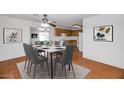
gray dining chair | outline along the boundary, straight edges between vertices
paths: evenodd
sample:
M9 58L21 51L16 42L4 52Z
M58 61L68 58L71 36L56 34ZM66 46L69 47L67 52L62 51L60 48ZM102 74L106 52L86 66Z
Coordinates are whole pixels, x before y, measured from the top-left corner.
M44 41L35 41L35 45L37 45L37 47L40 47L44 45ZM46 56L45 51L38 49L37 52L38 50L39 54L44 54L42 55Z
M24 43L23 42L23 46L26 57L24 68L25 69L27 65L28 62L27 72L28 71L30 62L31 54L30 56L30 51L28 51L28 44Z
M35 65L34 70L33 78L35 78L35 76L36 68L37 64L42 64L40 63L46 62L48 73L49 75L49 71L48 60L45 56L41 55L39 57L39 54L36 49L35 50L32 46L30 49L30 51L32 55L31 60L31 64L29 70L29 75L32 67L32 63L33 64Z
M56 52L55 55L56 58L59 57L63 55L63 51L58 51L60 52ZM62 46L66 46L65 47L69 45L68 43L64 41L62 45Z
M48 61L46 57L42 55L39 56L39 54L37 50L30 45L26 44L26 51L28 51L27 55L28 53L27 57L28 55L28 57L30 60L29 74L30 74L32 66L33 63L35 65L34 68L33 78L35 78L35 76L37 64L42 64L40 63L46 62L48 73L49 75L49 70Z
M64 50L63 54L60 58L56 58L55 60L54 69L54 77L56 74L56 65L57 63L62 64L63 67L64 65L65 77L66 78L67 78L66 71L66 65L71 65L74 77L75 79L75 74L72 62L73 50L73 46L71 45L67 45L65 50Z
M64 40L62 45L65 46L69 45L69 43L65 41Z
M35 45L40 45L41 44L40 41L35 41Z

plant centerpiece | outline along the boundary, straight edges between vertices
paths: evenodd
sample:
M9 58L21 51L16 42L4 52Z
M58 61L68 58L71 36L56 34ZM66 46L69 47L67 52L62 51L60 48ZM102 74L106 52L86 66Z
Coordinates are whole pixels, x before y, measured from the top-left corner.
M48 47L50 43L49 41L45 40L44 43L45 46Z

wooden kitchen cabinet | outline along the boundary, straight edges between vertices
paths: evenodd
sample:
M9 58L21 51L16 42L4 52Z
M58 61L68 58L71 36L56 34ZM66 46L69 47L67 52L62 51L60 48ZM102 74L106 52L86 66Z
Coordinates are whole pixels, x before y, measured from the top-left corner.
M55 28L54 31L55 36L61 36L61 32L62 33L65 31L63 29Z
M61 33L65 33L66 36L79 36L79 32L81 32L81 30L70 30L58 28L55 28L54 30L55 36L61 36Z
M77 46L77 40L67 40L64 42L66 42L74 46Z
M75 36L79 36L79 32L83 32L80 30L69 30L67 29L55 28L55 36L61 36L62 33L65 33L65 36L70 36L71 37ZM66 40L64 41L74 46L77 46L77 40L76 40L70 39L72 40Z
M55 36L61 36L62 33L65 33L66 36L71 36L71 35L70 31L65 29L55 28L54 30Z
M79 32L83 32L80 30L73 30L71 34L71 36L79 36Z
M74 36L78 36L78 33L80 32L74 31L73 30L71 35Z
M65 30L67 36L71 36L71 31L69 30Z

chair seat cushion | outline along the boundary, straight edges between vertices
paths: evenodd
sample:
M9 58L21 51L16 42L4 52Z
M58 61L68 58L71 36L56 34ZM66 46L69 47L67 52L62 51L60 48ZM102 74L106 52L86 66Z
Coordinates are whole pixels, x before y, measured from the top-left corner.
M72 61L71 60L67 60L65 61L61 59L61 57L58 58L57 57L54 61L61 64L66 65L71 64Z
M46 52L44 51L39 49L36 51L41 52Z

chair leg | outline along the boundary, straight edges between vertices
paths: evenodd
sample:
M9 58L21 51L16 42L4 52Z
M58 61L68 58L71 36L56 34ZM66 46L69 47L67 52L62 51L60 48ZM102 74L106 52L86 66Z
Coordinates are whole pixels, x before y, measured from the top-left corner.
M48 61L49 58L47 57L49 56L48 53L48 51L46 55Z
M62 72L63 70L63 64L62 66Z
M32 62L29 69L29 76L31 71L32 66Z
M35 64L34 70L33 79L35 79L36 68L37 64Z
M25 70L28 60L28 58L26 58L24 68Z
M31 61L30 63L30 58L28 61L27 73L29 73L29 69Z
M41 69L44 70L43 68L44 66L43 67L43 62L41 62L40 65Z
M69 72L71 70L70 65L69 63Z
M74 77L75 79L75 74L74 69L72 63L71 65Z
M55 58L57 58L57 53L55 53Z
M42 63L40 63L40 67L42 68Z
M67 80L66 69L66 65L64 65L65 77Z
M54 68L54 77L56 74L56 63L55 61Z
M48 73L49 74L50 74L49 71L49 65L47 60L46 62Z

